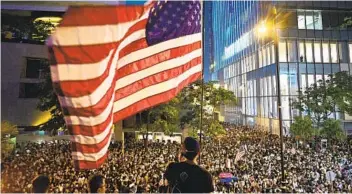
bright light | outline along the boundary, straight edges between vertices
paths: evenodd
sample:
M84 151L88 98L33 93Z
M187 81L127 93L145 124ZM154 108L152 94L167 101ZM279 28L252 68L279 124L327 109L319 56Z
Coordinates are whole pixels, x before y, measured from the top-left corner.
M258 28L258 32L261 34L263 34L267 32L267 27L264 21L262 21Z
M62 19L61 17L39 17L41 18L37 18L33 21L35 22L39 21L48 22L52 23L54 26L58 25Z
M45 111L47 112L40 112L40 113L36 115L35 119L32 121L31 125L34 126L38 126L45 123L46 122L51 118L51 115L49 111Z

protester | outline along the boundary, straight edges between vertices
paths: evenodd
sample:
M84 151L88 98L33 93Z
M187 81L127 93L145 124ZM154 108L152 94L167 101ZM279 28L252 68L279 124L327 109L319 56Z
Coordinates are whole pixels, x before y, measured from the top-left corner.
M280 138L275 135L271 135L258 127L252 128L224 123L227 133L222 139L204 138L202 142L201 157L201 167L208 171L212 176L215 192L297 192L311 193L316 192L339 192L352 193L352 176L350 170L352 166L352 153L345 141L328 141L327 149L321 149L320 140L316 139L308 142L298 141L292 138L284 138L285 146L284 158L286 185L281 186L280 149ZM119 192L124 193L152 193L165 192L166 185L170 185L163 175L169 163L177 161L180 145L176 143L150 142L146 151L144 142L128 140L125 144L125 151L123 156L121 149L121 144L112 142L109 149L109 156L106 162L100 169L92 170L76 171L73 166L69 141L46 142L41 144L33 143L19 144L13 154L3 160L1 192L14 193L31 192L33 187L31 180L39 175L46 174L50 179L48 193L89 193L89 177L99 174L105 178L105 188L107 193ZM327 175L330 171L336 175L332 182ZM225 179L221 177L222 173L232 176ZM194 149L185 147L189 152Z
M90 193L105 193L106 190L105 179L102 175L95 175L90 179L89 184L89 189Z
M202 168L197 165L196 162L197 157L200 151L200 146L198 142L194 139L190 137L186 137L182 147L183 148L182 152L182 156L186 161L178 163L173 163L169 164L165 173L165 176L169 184L169 188L170 192L175 193L209 193L214 191L213 183L212 178L209 172Z
M47 193L47 192L49 188L50 181L48 177L43 175L41 175L39 176L33 180L32 185L33 185L32 192L35 193Z

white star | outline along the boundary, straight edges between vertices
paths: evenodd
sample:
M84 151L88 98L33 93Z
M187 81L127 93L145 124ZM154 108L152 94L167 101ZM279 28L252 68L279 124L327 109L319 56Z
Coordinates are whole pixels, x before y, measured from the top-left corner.
M183 17L179 18L183 21L185 18Z
M197 14L197 10L194 10L194 13Z
M188 7L190 9L192 9L192 5L190 3Z
M167 30L167 28L165 27L161 29L163 30L162 31L166 32Z
M150 20L147 22L152 23L152 19L148 19Z
M193 15L191 16L192 20L194 20L194 16Z
M196 25L198 25L198 21L196 21Z
M197 4L197 8L199 9L199 4Z
M186 10L185 13L186 15L190 12Z
M188 22L188 26L191 26L192 24L189 20Z
M186 4L184 3L186 2L181 2L182 5Z
M178 23L175 25L178 27L180 27L180 24Z
M156 24L155 23L154 28L158 28L158 25Z
M168 15L168 11L166 9L164 12L165 15Z
M172 17L176 17L176 14L172 14Z
M148 32L149 35L153 35L153 32Z
M180 9L181 8L177 7L177 11L180 11Z
M171 22L173 21L169 20L167 22L169 25L173 23Z
M168 7L171 8L172 6L172 4L169 4Z

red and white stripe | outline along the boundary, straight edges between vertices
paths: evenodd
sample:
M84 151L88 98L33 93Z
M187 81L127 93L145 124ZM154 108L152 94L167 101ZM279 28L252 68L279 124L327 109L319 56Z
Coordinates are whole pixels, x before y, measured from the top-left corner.
M236 163L240 160L241 160L244 155L245 155L245 151L243 150L241 151L239 151L236 155L235 159L235 163Z
M75 161L75 166L80 169L87 169L98 168L106 158L111 136L111 130L113 123L121 120L153 106L170 100L185 86L201 77L202 66L201 55L201 33L190 35L166 41L152 46L148 46L145 37L145 29L149 10L152 4L148 4L144 6L111 6L89 7L75 7L69 9L58 27L48 41L51 60L51 72L53 84L65 116L66 124L72 136L72 156Z

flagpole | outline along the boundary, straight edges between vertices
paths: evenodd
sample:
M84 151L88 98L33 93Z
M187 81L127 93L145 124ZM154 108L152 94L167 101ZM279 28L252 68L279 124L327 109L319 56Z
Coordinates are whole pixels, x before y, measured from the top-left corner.
M204 42L205 38L204 27L204 17L205 11L204 1L201 1L202 15L201 34L202 32L202 62L201 87L201 97L200 104L201 102L200 109L201 107L200 118L200 131L199 135L200 151L201 149L202 151L202 142L203 124L203 109L204 91L204 54ZM199 156L199 165L201 165L201 150Z

